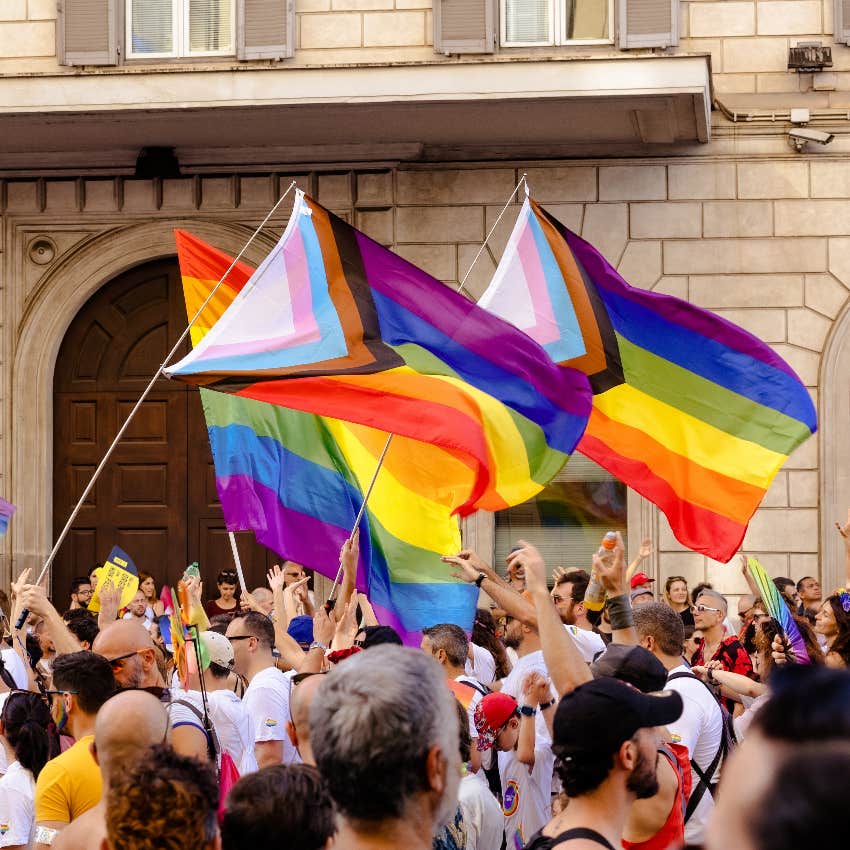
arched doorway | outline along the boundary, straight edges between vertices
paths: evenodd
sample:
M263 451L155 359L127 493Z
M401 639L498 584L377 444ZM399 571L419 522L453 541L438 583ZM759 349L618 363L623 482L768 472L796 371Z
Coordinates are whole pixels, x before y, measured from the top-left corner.
M215 488L213 467L199 395L196 389L161 378L143 404L79 514L54 563L53 594L60 606L73 576L84 575L117 544L132 556L139 568L154 574L158 584L174 583L191 560L200 562L207 597L214 592L217 571L233 564ZM108 282L89 299L70 325L60 348L54 375L54 540L58 536L85 485L139 396L187 323L177 260L162 259L140 265ZM239 545L249 587L265 584L265 570L280 558L255 543L252 533L239 534Z

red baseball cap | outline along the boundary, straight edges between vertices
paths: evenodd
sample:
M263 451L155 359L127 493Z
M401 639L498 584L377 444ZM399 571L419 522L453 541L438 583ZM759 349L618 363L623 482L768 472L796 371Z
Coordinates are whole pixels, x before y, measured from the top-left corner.
M479 736L477 746L479 750L487 750L494 746L496 739L509 720L518 714L518 703L514 697L500 692L494 692L484 696L476 708L474 714L475 726Z
M655 579L650 577L643 572L636 572L631 579L630 586L632 590L643 584L655 582Z

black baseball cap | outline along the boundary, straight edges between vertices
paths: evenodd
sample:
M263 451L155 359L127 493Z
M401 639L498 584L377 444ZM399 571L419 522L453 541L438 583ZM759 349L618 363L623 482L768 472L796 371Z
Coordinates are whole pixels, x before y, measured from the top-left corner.
M667 679L667 671L659 659L643 647L612 643L589 667L594 678L611 677L632 685L645 693L661 691L665 686Z
M563 757L565 753L613 753L640 729L666 725L675 721L681 716L683 705L681 696L675 690L645 694L630 685L610 677L603 677L584 684L562 697L555 715L553 729L553 745L558 748L558 756Z

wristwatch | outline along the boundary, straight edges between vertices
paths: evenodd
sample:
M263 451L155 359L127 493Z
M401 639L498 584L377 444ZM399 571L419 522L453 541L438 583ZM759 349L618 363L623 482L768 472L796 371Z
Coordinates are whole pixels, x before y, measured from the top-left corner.
M478 576L475 582L476 587L481 588L482 583L487 577L485 573L479 572Z
M532 717L536 715L537 709L527 705L523 705L519 707L520 715L527 717Z
M554 698L549 701L545 703L539 704L539 711L543 711L553 706L558 701Z

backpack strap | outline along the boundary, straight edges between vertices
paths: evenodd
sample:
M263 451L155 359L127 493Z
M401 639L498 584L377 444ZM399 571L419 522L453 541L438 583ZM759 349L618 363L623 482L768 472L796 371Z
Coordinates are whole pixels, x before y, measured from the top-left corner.
M191 702L181 699L169 701L168 708L169 712L172 705L178 704L187 708L200 720L207 739L208 754L211 761L218 766L218 759L221 749L219 741L213 724L208 714L201 711L194 705Z
M698 777L698 783L692 790L685 812L685 824L689 821L707 790L713 798L715 792L713 778L722 760L727 752L727 744L725 730L725 720L721 718L724 728L722 728L720 745L711 763L705 772L692 757L690 762L693 773ZM668 676L667 682L677 679L689 678L700 682L712 695L716 699L713 689L691 672L682 671ZM721 713L724 708L720 707Z
M553 847L564 842L576 839L583 839L594 842L610 850L616 850L607 839L598 832L592 829L579 827L566 830L553 839Z

